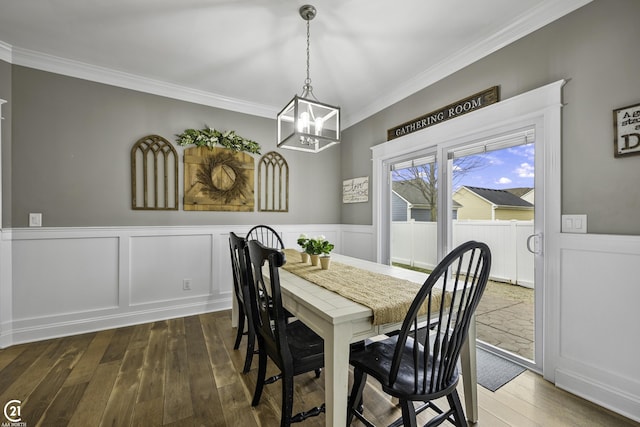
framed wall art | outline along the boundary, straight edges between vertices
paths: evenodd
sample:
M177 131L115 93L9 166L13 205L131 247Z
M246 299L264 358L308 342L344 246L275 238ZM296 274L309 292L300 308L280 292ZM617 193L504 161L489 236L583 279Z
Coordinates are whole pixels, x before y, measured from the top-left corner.
M285 159L278 152L272 151L262 156L259 161L258 170L258 211L265 212L288 212L289 198L289 168Z
M369 178L368 176L366 177L361 177L349 179L343 181L343 203L351 203L368 202Z
M614 127L614 157L621 157L640 154L640 103L633 105L617 109L613 111Z
M138 140L131 149L131 188L132 210L178 210L178 155L171 143L161 136L157 135L148 135Z
M194 147L185 149L184 154L184 211L225 211L248 212L254 210L254 158L246 152L237 152L224 148Z

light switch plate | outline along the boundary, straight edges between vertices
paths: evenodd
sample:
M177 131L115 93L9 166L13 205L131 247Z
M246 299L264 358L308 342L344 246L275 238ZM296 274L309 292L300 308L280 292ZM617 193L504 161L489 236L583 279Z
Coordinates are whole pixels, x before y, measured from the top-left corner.
M29 216L29 227L41 227L42 225L42 213L30 213Z
M562 215L562 229L561 227L563 233L587 233L587 215L580 214L582 215Z

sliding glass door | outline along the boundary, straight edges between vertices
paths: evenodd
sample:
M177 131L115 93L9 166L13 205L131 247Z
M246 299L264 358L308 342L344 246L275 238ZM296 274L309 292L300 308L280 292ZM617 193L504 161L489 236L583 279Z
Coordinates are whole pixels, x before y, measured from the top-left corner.
M535 171L540 167L536 161L535 131L532 127L454 144L437 144L431 150L406 154L388 161L389 186L388 191L390 262L403 267L430 272L447 252L466 240L480 240L490 245L493 257L491 281L477 311L477 336L482 345L501 355L532 367L536 366L536 322L535 263L543 260L536 256L536 221L540 229L540 210L536 209Z

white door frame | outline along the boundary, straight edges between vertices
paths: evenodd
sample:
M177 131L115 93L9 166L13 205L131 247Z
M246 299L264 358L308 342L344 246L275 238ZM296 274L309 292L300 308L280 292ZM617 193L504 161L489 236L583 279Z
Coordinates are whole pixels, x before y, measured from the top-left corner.
M536 305L536 319L544 319L542 327L536 327L536 361L542 364L544 377L554 382L555 359L552 355L557 354L558 344L557 286L549 287L553 283L557 283L559 269L557 253L561 222L561 128L562 89L565 79L499 102L457 118L372 147L372 190L373 224L377 261L388 264L390 260L390 179L389 166L399 157L408 156L412 153L438 147L438 156L441 160L447 149L469 142L534 126L536 138L536 164L545 164L543 175L536 174L536 188L542 188L535 195L535 205L542 209L542 230L536 226L535 233L541 236L539 243L541 262L536 262L536 293L536 300L544 303ZM446 235L439 236L439 257L448 249ZM441 189L439 197L443 197L446 192ZM447 162L439 161L441 168Z
M12 288L11 265L11 241L7 236L7 231L2 229L2 186L3 182L2 177L2 124L2 107L7 101L0 99L0 348L4 348L10 345L12 341L11 335L12 327Z

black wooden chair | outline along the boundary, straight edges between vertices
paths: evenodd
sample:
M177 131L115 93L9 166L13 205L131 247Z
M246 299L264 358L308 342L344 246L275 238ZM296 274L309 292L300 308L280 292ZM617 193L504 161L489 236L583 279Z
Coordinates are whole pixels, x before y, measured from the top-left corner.
M280 249L284 249L284 244L279 234L274 229L269 226L265 225L257 225L251 228L247 234L246 240L256 240L260 242L267 247L271 248Z
M351 350L350 363L354 368L354 383L349 399L348 426L355 416L368 426L373 426L363 415L363 392L368 374L379 381L384 392L399 399L403 417L391 425L416 426L416 415L429 407L438 414L425 425L430 427L448 421L459 427L467 427L463 409L456 388L459 376L457 362L461 348L468 335L469 324L487 283L491 262L490 251L487 244L471 241L461 245L448 254L435 268L416 295L398 334L377 342L370 343L359 349ZM445 411L437 406L432 401L445 395L450 409ZM433 287L437 283L447 283L447 289L452 293L446 298L442 287ZM426 304L428 314L420 319L419 308ZM417 409L414 402L423 402Z
M256 352L254 348L256 340L252 317L251 318L249 284L247 274L246 243L245 239L232 232L230 232L229 242L232 266L234 291L238 307L238 325L236 339L234 345L234 349L238 349L240 345L242 337L247 334L247 346L243 373L247 373L251 367L253 356ZM247 321L246 326L247 332L244 332L245 326L245 318Z
M256 240L249 240L248 244L249 260L248 276L250 282L251 308L259 349L259 366L252 406L258 405L261 397L264 385L282 379L282 397L281 426L288 426L293 422L298 422L325 411L325 405L292 416L293 400L293 377L300 374L315 371L318 378L320 370L324 365L324 344L322 338L298 320L290 321L282 304L279 275L279 269L286 261L283 251L268 247ZM279 375L266 379L267 358L271 359L281 372ZM269 278L265 280L262 267L268 268Z
M247 234L246 241L254 240L258 241L268 248L272 248L282 250L285 248L284 244L280 236L276 230L269 226L265 225L257 225L251 228ZM287 311L287 318L294 318L293 314Z

